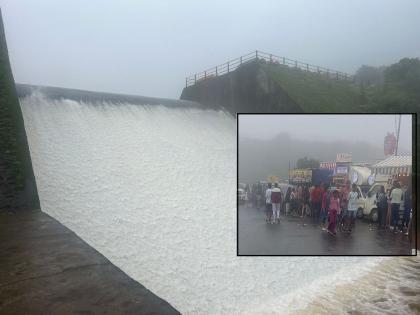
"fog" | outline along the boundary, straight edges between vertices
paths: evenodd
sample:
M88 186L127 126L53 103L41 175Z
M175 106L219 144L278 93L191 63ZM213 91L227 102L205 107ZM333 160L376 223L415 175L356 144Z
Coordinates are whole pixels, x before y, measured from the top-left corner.
M185 83L185 77L257 49L331 68L352 73L362 64L378 66L393 63L404 57L419 57L420 1L414 0L399 1L365 0L347 1L328 0L322 1L181 1L134 1L64 0L60 1L0 0L11 62L15 80L19 83L24 83L161 97L178 98Z
M282 115L269 114L265 115L239 115L239 137L245 138L270 139L281 133L288 133L292 138L304 140L328 142L341 141L352 142L363 141L378 147L383 147L384 138L388 132L396 134L398 115ZM401 115L401 122L399 144L399 149L411 152L412 148L412 119L411 115Z

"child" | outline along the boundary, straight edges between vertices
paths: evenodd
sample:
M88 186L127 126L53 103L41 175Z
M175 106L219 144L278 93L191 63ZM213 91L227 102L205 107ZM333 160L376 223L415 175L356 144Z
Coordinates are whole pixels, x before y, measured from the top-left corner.
M328 233L335 236L336 234L336 230L337 214L340 214L340 201L338 197L338 192L336 189L330 199L329 208L329 218Z

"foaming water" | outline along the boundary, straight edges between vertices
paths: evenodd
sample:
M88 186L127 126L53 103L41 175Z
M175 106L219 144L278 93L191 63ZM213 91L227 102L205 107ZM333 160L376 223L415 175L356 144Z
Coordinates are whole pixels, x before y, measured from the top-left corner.
M417 257L402 257L384 260L369 273L354 282L339 285L333 289L326 289L309 303L306 308L293 312L297 315L316 314L370 314L374 315L389 314L420 314L420 259Z
M65 99L51 99L36 92L21 98L21 103L42 209L68 227L133 278L186 314L236 314L275 313L286 314L306 307L321 289L346 283L366 274L383 259L358 257L236 257L236 124L233 117L220 111L212 111L195 108L170 108L162 106L143 106L126 103L88 103Z

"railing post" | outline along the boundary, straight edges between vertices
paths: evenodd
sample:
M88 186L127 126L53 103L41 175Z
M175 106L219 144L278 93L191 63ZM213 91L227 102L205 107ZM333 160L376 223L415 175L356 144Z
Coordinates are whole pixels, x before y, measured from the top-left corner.
M308 64L306 65L307 71L308 73L309 71L309 65Z
M229 67L230 69L229 65L230 65L228 60L227 65L227 72L228 74L230 70Z
M258 50L256 50L256 52L255 56L258 61Z
M240 63L242 66L242 55L240 58Z
M216 73L216 78L218 75L218 70L217 65L215 69Z
M270 63L274 62L272 60L272 54L270 54Z
M194 83L195 85L197 81L196 78L196 73L194 76Z
M204 78L206 78L206 71L204 71Z
M188 87L188 78L185 79L186 86L184 87Z

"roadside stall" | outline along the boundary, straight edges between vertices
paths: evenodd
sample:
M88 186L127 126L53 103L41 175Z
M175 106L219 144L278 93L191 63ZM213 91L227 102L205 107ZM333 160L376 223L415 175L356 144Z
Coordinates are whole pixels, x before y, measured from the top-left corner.
M373 174L378 175L376 174L388 175L392 176L392 182L397 181L404 187L407 187L411 183L412 177L411 179L412 171L412 156L404 156L398 155L396 156L391 156L373 165L372 168Z

